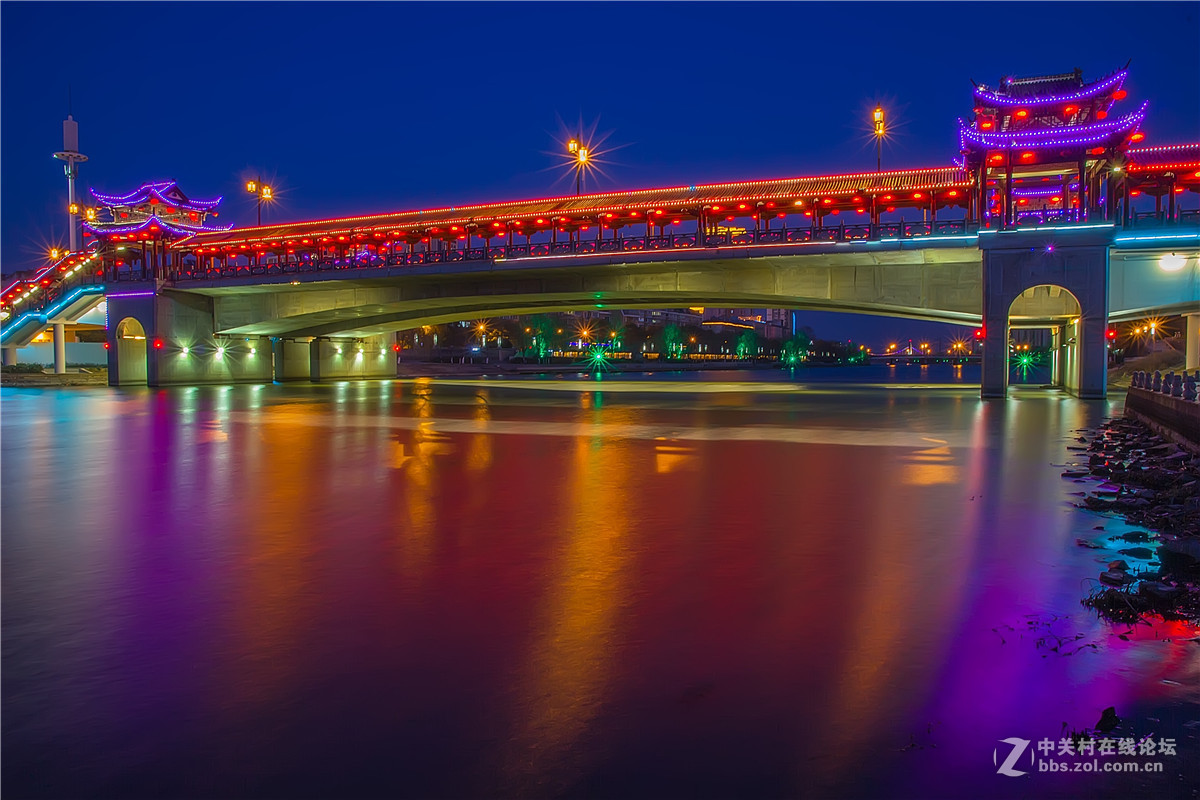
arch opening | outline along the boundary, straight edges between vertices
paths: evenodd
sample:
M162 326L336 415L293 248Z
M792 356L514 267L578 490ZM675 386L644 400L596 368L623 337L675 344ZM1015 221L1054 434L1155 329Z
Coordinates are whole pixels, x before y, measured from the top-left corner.
M131 316L121 320L115 328L116 372L115 385L147 384L147 363L148 359L146 331L140 322ZM114 368L110 363L110 374Z
M1023 290L1008 306L1006 345L1008 349L1008 381L1024 383L1029 376L1048 376L1051 384L1077 393L1080 385L1080 370L1079 347L1082 306L1073 292L1057 284L1039 284Z

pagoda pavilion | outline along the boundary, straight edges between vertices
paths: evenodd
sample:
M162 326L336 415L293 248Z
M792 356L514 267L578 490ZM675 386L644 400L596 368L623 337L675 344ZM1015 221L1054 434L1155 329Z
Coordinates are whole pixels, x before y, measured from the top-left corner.
M221 197L209 200L193 200L185 195L174 180L144 184L126 195L109 195L91 190L100 208L88 212L88 220L83 223L84 235L94 237L103 246L104 270L125 269L143 273L146 278L172 278L179 268L181 255L169 247L172 243L202 232L222 232L233 227L206 225L208 216L216 217Z
M992 227L1012 227L1028 216L1037 215L1041 221L1085 221L1092 217L1112 219L1130 145L1144 138L1139 128L1145 116L1146 104L1121 114L1117 104L1128 96L1123 86L1129 73L1124 69L1087 84L1081 72L1028 78L1004 78L995 89L977 84L974 91L974 116L969 123L960 119L960 148L972 179L983 224Z

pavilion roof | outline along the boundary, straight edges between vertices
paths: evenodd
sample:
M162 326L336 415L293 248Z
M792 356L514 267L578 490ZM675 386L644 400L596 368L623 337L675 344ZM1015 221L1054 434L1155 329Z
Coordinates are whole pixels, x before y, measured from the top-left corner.
M1101 98L1121 90L1128 75L1127 70L1123 69L1085 85L1079 71L1062 75L1006 79L996 90L979 84L974 91L976 102L986 107L1002 107L1024 105L1030 106L1083 101L1094 98Z
M957 165L921 169L778 179L611 192L493 203L287 223L234 230L224 233L203 233L175 245L185 247L284 240L313 235L382 232L398 233L427 230L434 226L536 220L565 215L584 217L610 214L622 219L658 211L695 216L703 207L720 206L722 211L732 211L743 204L748 215L759 201L783 208L801 201L806 204L816 198L838 198L844 201L852 197L889 192L916 192L972 186L968 173Z
M147 183L125 195L109 195L92 190L93 196L103 205L111 207L138 206L156 201L170 206L197 211L208 211L219 205L223 198L219 197L211 200L193 200L187 197L178 186L176 181L164 181Z
M1005 149L1011 147L1043 148L1048 147L1069 148L1120 143L1133 134L1144 119L1147 106L1145 102L1137 111L1112 120L1054 128L1034 128L1023 130L980 131L959 118L960 147L962 151L985 149Z
M99 222L95 223L83 222L83 229L100 238L129 236L133 238L140 234L153 233L157 234L161 232L177 237L188 237L200 232L227 232L232 226L222 228L180 224L176 221L168 221L152 215L146 219L131 223L111 223Z

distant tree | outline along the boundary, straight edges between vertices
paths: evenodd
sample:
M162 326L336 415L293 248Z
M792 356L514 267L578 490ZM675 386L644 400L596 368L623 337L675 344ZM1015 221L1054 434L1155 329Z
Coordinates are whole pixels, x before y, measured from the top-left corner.
M736 352L738 358L752 358L757 354L758 342L758 338L754 330L748 329L742 332L737 339Z
M677 325L671 324L667 324L662 330L661 336L663 345L662 350L666 357L671 358L677 355L682 342L683 336L681 329Z

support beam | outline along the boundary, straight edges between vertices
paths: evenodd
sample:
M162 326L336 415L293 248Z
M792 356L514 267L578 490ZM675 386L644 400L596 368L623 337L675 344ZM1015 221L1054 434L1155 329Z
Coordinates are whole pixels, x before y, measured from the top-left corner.
M1186 329L1185 350L1185 369L1190 371L1200 369L1200 314L1185 314Z
M2 362L4 366L9 366L17 364L17 348L13 347L4 347L2 350Z
M309 346L310 348L310 362L309 377L312 382L319 382L321 379L321 366L322 340L315 337L311 339Z
M54 365L54 374L65 374L66 370L65 331L65 324L61 323L56 323L52 325L53 335Z

